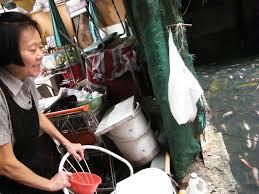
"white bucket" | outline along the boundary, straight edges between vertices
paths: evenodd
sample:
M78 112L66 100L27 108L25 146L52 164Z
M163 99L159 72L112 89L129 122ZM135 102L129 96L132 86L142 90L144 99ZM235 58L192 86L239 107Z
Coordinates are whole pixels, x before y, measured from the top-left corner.
M148 168L142 170L127 178L117 183L115 192L112 194L177 194L176 190L174 188L168 175L163 171L159 169L155 168Z
M151 128L150 127L150 120L148 122L140 108L139 104L138 102L136 107L132 118L126 120L120 124L115 124L113 129L108 132L108 135L113 141L126 159L130 161L134 165L139 166L144 165L150 162L159 152L159 146Z

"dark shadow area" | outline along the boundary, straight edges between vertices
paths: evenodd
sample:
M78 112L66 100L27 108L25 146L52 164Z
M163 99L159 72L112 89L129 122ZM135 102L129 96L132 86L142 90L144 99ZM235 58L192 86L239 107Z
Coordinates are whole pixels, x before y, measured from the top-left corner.
M248 1L242 0L221 0L209 1L205 0L195 1L191 1L189 7L187 7L189 0L186 0L182 3L185 8L182 13L186 12L183 16L185 23L191 23L193 26L187 29L187 34L190 52L195 55L195 64L206 63L210 63L218 60L219 59L228 59L244 57L248 57L259 53L259 23L258 19L259 13L259 2L255 0Z

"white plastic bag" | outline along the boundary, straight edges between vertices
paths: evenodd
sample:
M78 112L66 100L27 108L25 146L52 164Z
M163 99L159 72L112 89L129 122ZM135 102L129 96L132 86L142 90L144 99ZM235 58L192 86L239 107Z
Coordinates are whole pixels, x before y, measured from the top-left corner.
M173 40L173 36L171 30L169 32L169 56L170 72L168 86L168 98L171 112L179 125L184 124L195 119L197 113L197 109L196 104L201 95L202 95L203 91L201 87L198 82L193 75L185 65L175 45Z

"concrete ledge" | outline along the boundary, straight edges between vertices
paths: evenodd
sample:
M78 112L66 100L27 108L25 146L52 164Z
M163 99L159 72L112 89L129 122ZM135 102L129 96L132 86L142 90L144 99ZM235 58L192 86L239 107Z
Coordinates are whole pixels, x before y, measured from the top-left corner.
M221 133L215 131L212 126L208 125L205 131L207 131L201 136L202 158L204 159L199 159L193 163L190 172L182 181L182 188L187 186L190 175L191 172L195 172L208 183L209 192L215 194L237 194L237 183L235 179L232 174L229 163L229 156L226 149Z

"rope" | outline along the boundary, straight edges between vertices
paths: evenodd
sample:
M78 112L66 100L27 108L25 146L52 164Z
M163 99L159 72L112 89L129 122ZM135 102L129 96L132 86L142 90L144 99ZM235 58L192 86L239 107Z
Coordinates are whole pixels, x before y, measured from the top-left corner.
M185 15L187 11L189 8L191 1L192 0L189 0L188 4L183 14L181 15Z

